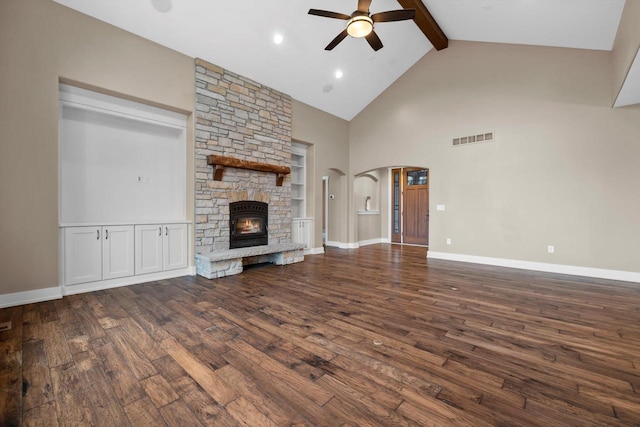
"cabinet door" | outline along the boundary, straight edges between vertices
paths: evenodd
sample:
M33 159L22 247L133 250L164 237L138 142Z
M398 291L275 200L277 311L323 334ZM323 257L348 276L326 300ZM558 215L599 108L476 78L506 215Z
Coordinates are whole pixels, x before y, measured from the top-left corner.
M293 243L304 243L303 241L302 230L302 220L298 219L292 219L292 230L291 239Z
M70 285L102 280L102 245L101 236L102 232L101 227L70 227L65 229L64 233L65 279L65 285Z
M301 242L299 243L304 243L306 249L310 249L312 244L313 227L313 223L312 219L306 219L301 221L302 223Z
M163 264L164 270L171 270L175 269L186 268L188 264L187 257L188 249L187 244L188 240L186 224L170 224L164 226L163 252L164 260Z
M163 229L162 225L135 225L135 275L144 274L162 271L163 267L162 263L163 259L162 253L163 249Z
M109 226L102 228L102 249L103 259L102 276L103 280L130 276L134 275L134 226Z

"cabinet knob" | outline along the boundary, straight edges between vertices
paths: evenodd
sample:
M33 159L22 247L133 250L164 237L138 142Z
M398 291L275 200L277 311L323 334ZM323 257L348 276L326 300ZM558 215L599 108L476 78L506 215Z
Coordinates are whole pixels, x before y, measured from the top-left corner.
M168 227L165 227L165 235L168 236Z
M100 231L98 228L97 233L97 240L101 239L100 238Z
M105 229L105 240L108 240L108 234L109 236L108 232L108 228L106 231Z
M162 236L161 229L161 227L159 227L159 236Z

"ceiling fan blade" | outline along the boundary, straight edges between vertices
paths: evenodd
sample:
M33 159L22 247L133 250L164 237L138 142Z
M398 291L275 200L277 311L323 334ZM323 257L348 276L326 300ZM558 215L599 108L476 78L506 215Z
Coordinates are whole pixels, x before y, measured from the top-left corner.
M358 8L357 10L361 12L368 13L371 2L371 0L358 0Z
M324 49L329 51L331 50L335 47L343 40L347 37L348 33L346 29L345 29L328 44Z
M380 50L383 46L383 45L380 39L375 32L376 31L371 31L366 37L366 39L375 52L376 51Z
M313 15L324 17L339 19L343 20L347 20L351 19L351 16L345 14L334 12L315 9L310 9L308 13L308 14Z
M415 9L404 9L402 10L396 10L377 13L372 15L371 18L374 23L383 22L389 22L398 21L409 20L414 18L416 13Z

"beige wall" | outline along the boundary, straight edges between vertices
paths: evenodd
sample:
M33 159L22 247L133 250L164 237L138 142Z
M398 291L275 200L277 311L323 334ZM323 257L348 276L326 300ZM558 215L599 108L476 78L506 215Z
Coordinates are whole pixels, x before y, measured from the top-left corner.
M349 169L349 122L319 110L306 104L294 100L292 104L292 140L313 145L309 150L310 156L307 163L309 167L307 178L307 194L313 196L307 205L307 217L314 217L314 240L313 247L322 247L322 177L329 169L338 170L345 175ZM330 224L330 240L342 242L347 242L347 231L345 218L347 217L347 204L346 177L342 177L336 172L330 184L337 197L330 204L332 211L330 218L337 224Z
M430 168L430 250L471 255L640 272L640 181L637 176L640 153L640 106L611 109L611 72L609 52L451 41L447 50L430 52L350 123L350 171L355 174L385 166L419 164ZM452 138L494 130L498 139L494 142L452 148ZM547 245L555 245L556 254L547 254ZM435 211L435 204L445 204L446 211ZM452 239L452 246L445 246L446 237Z
M58 286L58 78L84 83L88 87L99 88L111 94L124 94L134 99L172 108L185 113L192 113L194 102L194 63L192 59L66 8L48 0L1 0L0 5L0 241L0 294L33 290ZM193 218L193 136L191 123L188 134L187 171L187 218Z
M611 104L613 104L623 84L629 69L640 47L640 1L636 0L627 0L625 5L611 55L612 59L613 75L612 79L613 83L613 95Z

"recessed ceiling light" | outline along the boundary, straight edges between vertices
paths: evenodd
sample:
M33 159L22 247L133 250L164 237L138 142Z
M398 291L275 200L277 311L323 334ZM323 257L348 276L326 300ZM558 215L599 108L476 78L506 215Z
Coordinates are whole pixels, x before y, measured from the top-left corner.
M342 78L343 74L344 73L340 70L337 70L335 73L335 77L338 79Z
M165 13L170 12L173 6L172 4L172 0L151 0L152 5L158 12Z
M281 44L283 41L283 35L278 33L274 35L273 40L275 44Z

